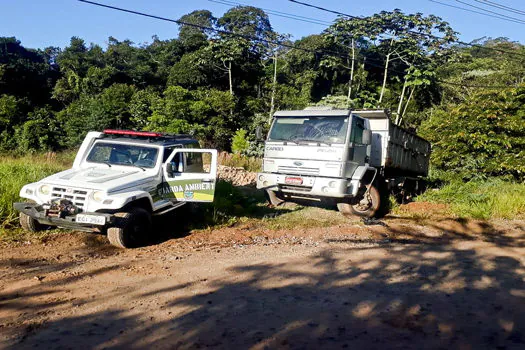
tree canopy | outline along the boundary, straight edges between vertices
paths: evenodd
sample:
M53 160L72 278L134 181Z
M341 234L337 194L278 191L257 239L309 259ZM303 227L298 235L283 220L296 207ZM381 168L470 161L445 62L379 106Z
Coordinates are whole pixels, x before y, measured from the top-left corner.
M197 10L181 17L178 37L166 41L154 36L150 43L138 45L128 40L109 37L106 47L86 43L82 38L72 37L68 46L61 48L30 49L13 37L0 37L0 150L14 152L29 152L76 147L88 131L111 127L172 132L192 132L208 146L229 150L233 136L250 138L257 125L267 126L268 115L278 109L301 109L310 104L328 104L348 108L387 108L393 111L393 122L421 133L433 143L433 166L440 169L461 171L467 174L501 175L524 179L524 159L525 113L523 108L525 69L525 46L502 38L483 38L470 45L457 44L457 34L448 23L433 15L406 14L399 10L386 11L363 18L338 17L325 31L293 41L288 34L275 32L266 13L253 6L236 6L217 18L209 10Z

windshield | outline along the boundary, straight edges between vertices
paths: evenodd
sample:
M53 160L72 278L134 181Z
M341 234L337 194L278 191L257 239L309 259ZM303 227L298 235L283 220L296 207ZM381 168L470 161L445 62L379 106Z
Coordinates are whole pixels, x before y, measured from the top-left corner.
M156 163L158 152L158 148L146 147L138 145L120 144L104 142L97 142L92 148L87 158L87 162L102 163L109 165L114 165L135 166L145 168L153 168Z
M295 142L306 141L321 142L330 144L335 143L345 143L348 124L348 118L336 117L290 117L288 118L276 118L269 135L269 140L280 141L291 141Z

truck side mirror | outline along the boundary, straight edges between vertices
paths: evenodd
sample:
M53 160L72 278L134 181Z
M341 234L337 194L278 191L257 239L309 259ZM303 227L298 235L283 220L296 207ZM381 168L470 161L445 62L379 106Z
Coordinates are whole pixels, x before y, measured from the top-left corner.
M372 141L372 131L370 130L363 130L362 141L363 144L367 145L371 145Z
M259 141L263 141L263 137L262 128L261 126L257 126L255 132L256 136L256 140Z

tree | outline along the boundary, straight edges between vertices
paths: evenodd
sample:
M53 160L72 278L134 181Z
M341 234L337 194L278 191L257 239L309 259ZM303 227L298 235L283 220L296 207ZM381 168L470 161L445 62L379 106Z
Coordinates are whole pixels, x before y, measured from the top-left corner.
M215 25L217 20L209 10L197 10L183 16L178 20L187 24L180 24L179 39L183 46L186 52L191 52L200 48L206 44L208 37L212 31L204 28L211 28Z
M432 160L432 164L439 169L460 173L463 177L468 178L483 176L511 176L519 180L525 180L525 84L518 87L502 90L478 91L474 93L468 101L458 105L445 106L433 113L431 117L422 124L421 134L433 143Z

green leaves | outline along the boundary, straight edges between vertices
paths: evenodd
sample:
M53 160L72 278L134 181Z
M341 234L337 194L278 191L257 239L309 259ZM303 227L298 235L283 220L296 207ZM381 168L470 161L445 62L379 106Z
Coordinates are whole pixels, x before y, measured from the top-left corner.
M502 176L509 175L519 179L525 179L525 141L525 108L520 101L518 89L506 91L477 92L466 102L458 106L439 110L428 120L422 124L421 134L431 141L433 146L432 161L436 168L462 173L465 178L470 178L484 174L488 176Z

